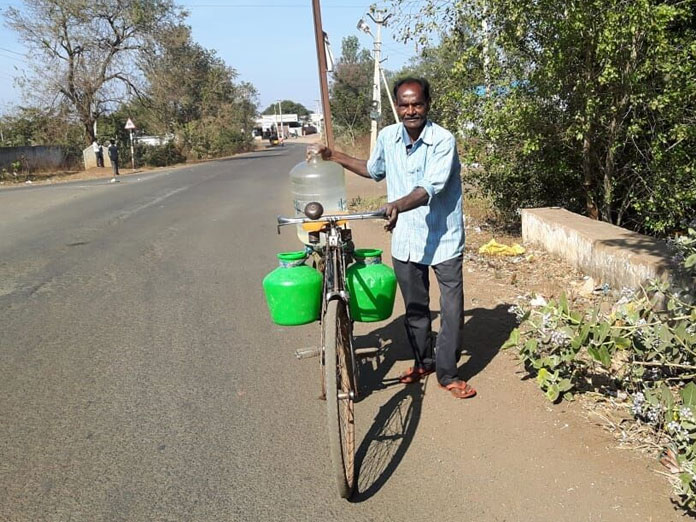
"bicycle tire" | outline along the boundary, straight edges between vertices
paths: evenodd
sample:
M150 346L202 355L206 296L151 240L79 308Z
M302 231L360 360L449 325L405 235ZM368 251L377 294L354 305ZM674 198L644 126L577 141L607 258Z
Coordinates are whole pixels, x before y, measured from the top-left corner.
M350 324L345 301L336 298L327 304L324 326L325 330L324 338L325 342L324 363L328 422L329 448L339 494L343 498L349 498L353 492L355 481L355 449L353 383L353 372L350 348Z

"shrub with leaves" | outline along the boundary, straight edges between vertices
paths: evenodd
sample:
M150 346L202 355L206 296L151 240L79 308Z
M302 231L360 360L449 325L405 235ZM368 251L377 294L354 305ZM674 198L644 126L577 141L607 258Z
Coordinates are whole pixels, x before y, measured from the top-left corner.
M157 167L173 165L179 163L185 162L186 159L174 143L170 142L162 145L151 146L147 145L140 146L136 157L144 164Z
M528 373L535 378L540 387L550 401L569 400L575 394L590 390L611 395L621 391L633 397L631 409L635 419L666 435L670 439L669 450L674 457L673 469L680 477L677 489L681 505L686 509L696 511L696 348L696 286L687 282L684 288L670 288L664 283L654 283L648 288L637 292L626 288L608 312L602 312L599 307L582 312L573 310L564 295L557 301L533 300L535 305L527 308L512 307L520 323L503 346L504 349L515 348ZM678 258L693 281L696 258L696 231L689 229L688 234L677 240Z

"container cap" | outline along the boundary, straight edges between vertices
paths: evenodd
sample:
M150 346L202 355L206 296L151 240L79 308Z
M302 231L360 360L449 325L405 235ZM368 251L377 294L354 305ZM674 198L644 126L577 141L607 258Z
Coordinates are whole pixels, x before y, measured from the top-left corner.
M381 249L371 248L365 248L361 249L357 249L353 252L356 259L363 259L368 258L381 257L382 251Z
M294 251L292 252L285 252L277 254L277 258L281 261L298 261L304 259L307 255L305 251Z

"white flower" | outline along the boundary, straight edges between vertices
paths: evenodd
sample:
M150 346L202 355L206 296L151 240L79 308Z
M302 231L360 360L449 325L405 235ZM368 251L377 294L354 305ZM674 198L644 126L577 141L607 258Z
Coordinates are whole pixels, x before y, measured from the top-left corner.
M555 346L562 346L566 344L568 337L564 332L557 330L551 331L550 339L550 343Z
M621 294L622 298L626 298L628 300L632 300L635 296L636 292L634 288L626 287L622 287L621 292Z
M646 416L648 420L651 424L655 424L659 421L660 417L661 409L659 406L652 406L648 411L646 415Z
M679 411L679 415L681 419L692 421L694 418L693 412L692 412L691 408L690 408L686 406L682 406Z
M673 433L674 433L678 432L681 428L681 426L679 422L675 421L672 421L667 424L666 429L667 427L668 432Z

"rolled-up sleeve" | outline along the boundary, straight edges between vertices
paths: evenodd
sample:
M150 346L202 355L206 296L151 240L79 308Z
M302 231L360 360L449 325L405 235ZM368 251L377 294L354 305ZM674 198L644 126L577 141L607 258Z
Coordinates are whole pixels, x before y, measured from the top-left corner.
M452 175L457 175L459 171L459 163L456 148L456 142L451 136L433 145L433 151L429 158L423 177L415 184L414 188L421 187L428 193L428 205L433 197L439 193Z
M383 180L386 176L385 157L385 152L383 144L383 135L381 132L377 137L375 147L367 162L367 169L368 173L374 180L379 181Z

